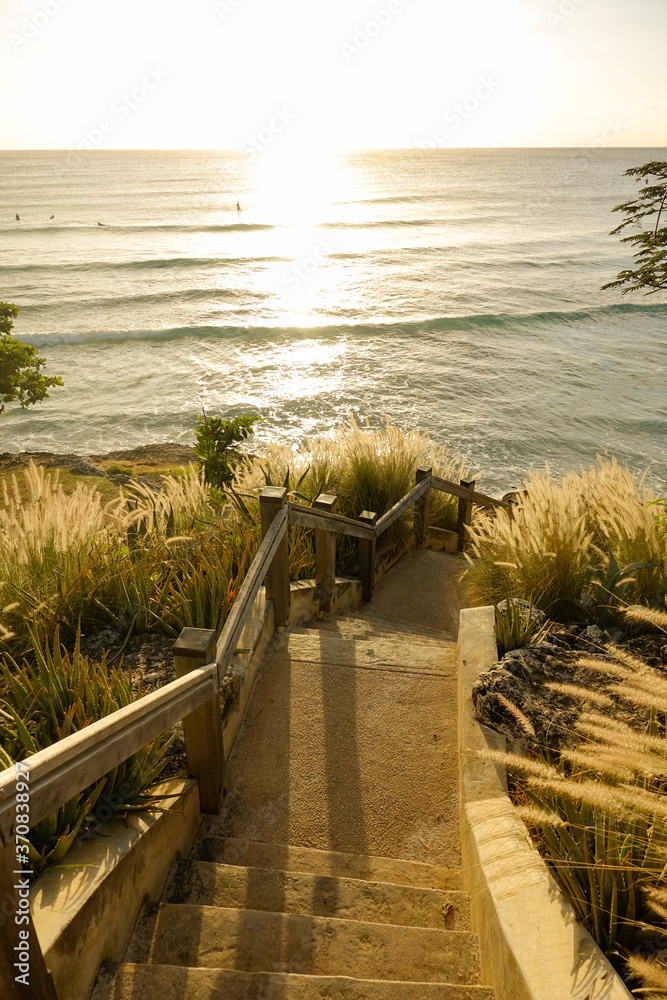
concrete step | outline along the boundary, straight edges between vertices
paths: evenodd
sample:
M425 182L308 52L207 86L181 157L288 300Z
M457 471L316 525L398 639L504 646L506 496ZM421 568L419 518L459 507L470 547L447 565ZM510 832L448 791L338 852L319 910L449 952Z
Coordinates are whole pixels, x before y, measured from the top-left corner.
M266 843L222 837L216 834L216 818L205 817L191 855L191 859L231 865L305 873L318 876L380 882L420 888L458 891L463 888L460 868L446 868L415 861L337 852L282 844Z
M328 664L353 668L441 675L454 678L456 669L455 644L422 645L409 635L382 637L360 642L355 638L343 638L328 630L302 629L276 635L271 650L272 659Z
M482 986L413 982L365 980L343 976L325 976L272 973L251 973L235 970L213 970L198 968L180 968L169 965L142 965L126 964L118 967L105 966L100 974L91 1000L209 1000L306 1000L493 1000L493 991Z
M452 983L479 983L478 949L476 936L470 932L408 927L350 920L217 907L163 904L146 904L140 914L126 957L127 961L181 966L239 970L249 972L275 972L325 976L341 975L359 978Z
M397 611L396 616L387 617L373 611L372 604L363 608L349 611L344 619L367 622L380 630L387 630L413 636L418 636L424 638L431 638L441 642L456 641L456 634L448 630L428 626L424 624L416 624L401 618Z
M314 632L328 632L345 639L352 639L356 641L373 641L379 639L405 642L408 635L412 643L437 649L449 647L454 640L450 637L437 638L429 635L423 635L410 630L393 627L392 623L386 622L377 623L370 619L363 619L352 617L329 617L321 619L314 619L290 630L292 634L308 634Z
M467 893L409 887L387 883L212 863L208 862L179 860L173 866L162 897L163 902L173 904L189 904L317 916L377 923L452 930L470 930L469 901Z

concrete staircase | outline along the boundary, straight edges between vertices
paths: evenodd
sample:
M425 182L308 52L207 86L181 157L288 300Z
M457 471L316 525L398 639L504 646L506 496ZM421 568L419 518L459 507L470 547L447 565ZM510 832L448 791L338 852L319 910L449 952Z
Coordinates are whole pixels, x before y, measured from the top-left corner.
M229 789L223 816L205 819L190 858L176 861L160 902L144 905L123 965L102 969L92 1000L213 1000L492 1000L492 991L480 985L476 936L470 932L468 897L462 892L458 853L458 779L456 757L456 688L453 631L457 615L444 596L461 567L456 558L422 551L400 563L381 583L371 605L355 615L328 618L275 637L253 695L229 764Z

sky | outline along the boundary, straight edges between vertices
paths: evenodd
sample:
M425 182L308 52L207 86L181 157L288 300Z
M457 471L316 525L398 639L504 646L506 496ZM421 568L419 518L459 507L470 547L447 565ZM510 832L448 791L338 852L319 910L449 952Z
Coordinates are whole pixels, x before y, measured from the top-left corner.
M375 0L113 0L0 0L0 149L142 148L257 149L278 137L283 148L292 152L310 145L325 150L414 147L607 146L664 146L667 141L667 96L664 43L667 33L667 0Z

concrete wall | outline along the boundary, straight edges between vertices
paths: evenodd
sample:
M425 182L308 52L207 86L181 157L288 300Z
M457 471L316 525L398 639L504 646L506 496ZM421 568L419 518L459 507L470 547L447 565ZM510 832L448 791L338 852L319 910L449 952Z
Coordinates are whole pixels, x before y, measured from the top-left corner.
M578 921L529 838L508 796L505 769L476 755L482 749L505 749L504 738L475 720L472 701L472 686L478 675L498 660L495 640L493 607L462 610L460 617L459 650L459 733L462 857L464 885L471 898L472 928L479 935L483 984L493 987L498 1000L631 1000L628 990L589 934Z
M176 854L189 855L201 820L197 782L189 779L170 779L154 789L156 795L170 795L163 803L164 811L129 814L127 821L115 820L102 825L99 834L77 845L68 854L62 866L47 870L36 883L31 895L33 924L48 967L52 973L60 1000L88 1000L100 965L105 960L121 962L130 939L143 899L158 900Z

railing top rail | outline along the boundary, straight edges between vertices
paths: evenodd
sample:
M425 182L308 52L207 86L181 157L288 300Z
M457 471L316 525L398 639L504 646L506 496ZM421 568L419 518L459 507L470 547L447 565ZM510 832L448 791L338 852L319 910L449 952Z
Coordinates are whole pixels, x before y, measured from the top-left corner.
M431 485L431 477L427 476L400 500L385 514L379 519L375 527L376 535L379 535L386 530L426 493Z
M460 498L470 500L477 505L489 508L500 508L509 509L509 504L505 501L491 497L477 491L443 479L434 475L431 479L431 487L441 492L445 492Z
M270 526L254 558L250 568L236 598L217 643L216 654L216 661L221 670L226 667L233 654L244 626L247 615L263 582L278 547L287 528L289 515L286 504L276 516Z
M217 688L217 664L210 664L193 671L121 709L27 758L25 762L30 771L30 827L35 825L82 790L90 786L149 742L212 697ZM0 773L0 839L4 847L14 842L16 818L15 768L11 767Z
M372 526L366 525L360 521L314 508L290 502L288 506L290 523L308 528L331 531L340 534L346 534L363 539L371 540L376 537L376 529Z

